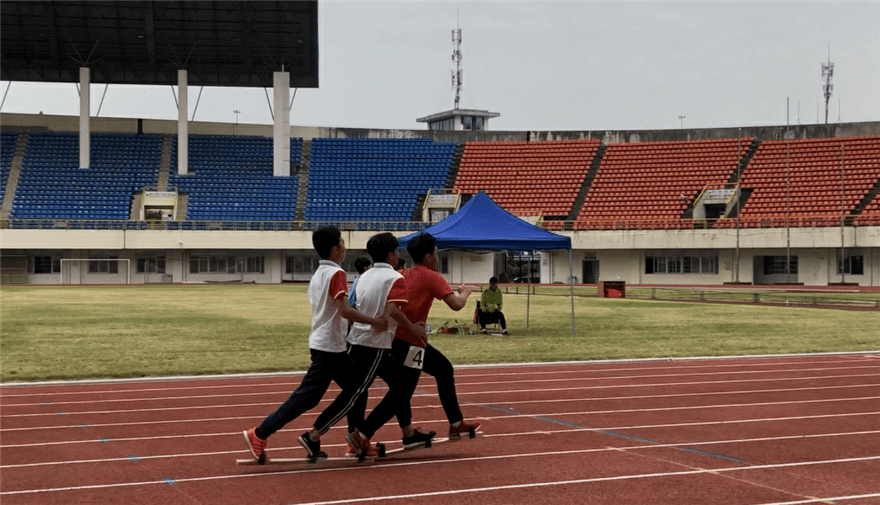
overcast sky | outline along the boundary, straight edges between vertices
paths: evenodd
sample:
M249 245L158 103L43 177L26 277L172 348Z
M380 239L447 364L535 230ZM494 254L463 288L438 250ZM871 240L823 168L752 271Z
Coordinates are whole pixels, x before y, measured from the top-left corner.
M464 83L460 107L500 112L489 124L491 130L616 130L778 125L786 124L786 99L790 99L790 124L824 122L821 65L829 56L834 64L833 92L828 122L880 121L880 2L590 2L515 2L319 1L320 88L297 90L291 113L292 125L406 129L426 129L416 118L451 109L452 30L458 25L463 29ZM272 124L266 93L262 88L204 88L195 116L196 121L235 122L238 109L240 123ZM99 117L178 118L172 88L110 85ZM78 115L77 85L14 82L9 89L1 112ZM92 116L97 113L105 85L92 84ZM199 87L189 88L190 118L196 105Z

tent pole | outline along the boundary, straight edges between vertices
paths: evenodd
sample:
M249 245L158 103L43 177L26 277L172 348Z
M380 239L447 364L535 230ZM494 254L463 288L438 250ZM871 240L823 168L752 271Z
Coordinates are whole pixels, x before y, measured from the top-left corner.
M573 250L569 249L569 279L570 289L571 311L571 325L572 337L575 338L576 336L575 315L574 312L574 302L573 283L572 260L572 251Z
M527 322L526 328L529 329L530 302L531 282L530 284L531 272L531 265L530 263L528 275L529 277L527 285L527 317L526 324Z

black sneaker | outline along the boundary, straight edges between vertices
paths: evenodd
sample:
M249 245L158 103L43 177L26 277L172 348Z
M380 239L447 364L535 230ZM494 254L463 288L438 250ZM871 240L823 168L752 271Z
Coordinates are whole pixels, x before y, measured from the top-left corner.
M314 441L309 437L309 433L307 432L298 438L299 443L306 449L309 458L313 460L320 459L325 459L329 456L324 452L320 450L320 441Z
M408 437L404 436L402 441L405 448L412 448L422 446L431 447L431 440L436 436L436 432L432 431L428 431L426 434L417 429L413 431L413 435Z

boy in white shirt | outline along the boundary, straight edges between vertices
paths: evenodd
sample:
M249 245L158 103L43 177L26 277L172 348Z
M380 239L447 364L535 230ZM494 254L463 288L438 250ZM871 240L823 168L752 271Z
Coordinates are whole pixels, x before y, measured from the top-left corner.
M308 297L312 312L311 331L309 337L311 364L300 385L281 406L263 420L261 424L243 432L246 443L252 455L258 460L265 459L265 448L268 437L305 412L317 406L329 387L331 381L335 381L342 389L341 393L320 415L314 424L312 430L301 435L298 440L308 453L310 459L326 458L327 454L320 450L320 436L325 433L355 405L360 396L364 396L369 384L356 370L347 353L346 335L347 325L343 318L380 331L388 330L388 320L381 314L374 317L367 316L350 307L347 298L346 272L338 265L345 259L345 241L336 227L326 227L315 231L312 237L313 245L321 259L318 267L309 284Z
M383 233L371 237L367 244L367 249L375 265L360 277L356 292L357 307L359 312L374 317L388 316L389 328L382 330L360 322L354 324L347 339L351 345L349 354L359 369L368 374L367 381L372 382L378 374L389 385L389 391L366 420L363 419L367 401L367 394L357 399L357 406L349 411L348 418L350 434L346 437L350 447L348 455L373 456L377 451L370 443L370 439L380 427L396 415L403 432L405 445L416 445L423 444L435 436L433 432L424 433L411 428L411 415L406 388L399 388L398 371L401 364L393 362L391 350L395 331L398 325L405 327L416 337L427 343L427 337L423 325L411 323L399 308L409 302L405 278L397 271L399 242L391 233Z

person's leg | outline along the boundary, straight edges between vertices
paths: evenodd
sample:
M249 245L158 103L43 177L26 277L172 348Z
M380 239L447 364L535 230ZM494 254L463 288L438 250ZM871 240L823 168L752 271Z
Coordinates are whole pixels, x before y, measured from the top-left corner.
M401 339L394 339L392 343L392 359L398 368L397 375L397 380L401 381L400 386L408 389L411 387L413 393L416 387L421 373L421 369L415 369L407 367L403 368L410 348L411 344ZM400 429L405 429L409 427L412 419L411 400L412 392L405 402L399 402L396 415ZM388 378L380 376L388 383ZM391 380L395 380L392 376Z
M267 416L260 425L256 427L255 434L262 439L266 439L303 413L317 406L328 388L333 376L333 371L336 361L332 353L315 350L310 350L311 356L311 364L306 374L303 378L298 388L289 396L287 400L272 413Z
M466 433L475 432L480 426L479 422L466 423L461 412L456 392L454 378L454 368L447 358L438 350L429 344L426 349L423 372L434 377L437 383L438 393L442 405L450 425L449 432L449 438L457 438Z
M392 356L397 372L394 380L398 381L394 386L397 396L396 403L397 407L396 416L402 432L403 445L410 448L424 445L437 434L433 431L423 432L412 427L412 417L411 400L418 383L422 370L418 366L423 366L426 358L425 349L417 347L403 340L395 339L392 344Z
M490 323L487 321L488 317L488 313L481 310L478 315L478 323L481 329L485 331L485 326Z
M354 363L356 372L362 375L370 386L379 372L379 366L383 359L385 354L385 350L356 345L352 345L347 353ZM348 431L351 433L364 422L366 406L368 401L368 391L364 391L364 393L357 396L352 406L347 413Z
M457 397L454 379L454 368L447 358L438 350L429 344L425 350L425 357L422 372L434 377L437 384L438 394L445 413L450 424L453 424L462 420L463 418Z
M368 390L375 378L375 374L371 373L371 366L355 363L348 354L342 354L338 360L338 364L334 372L333 379L343 390L326 409L322 412L314 423L314 427L318 434L322 435L346 415L357 405L362 404L364 409Z
M260 425L251 428L243 432L246 444L252 455L258 460L263 457L268 438L301 414L317 406L329 386L333 372L334 361L333 353L328 353L316 350L310 350L311 356L311 365L299 386L288 398L283 404L265 418Z
M399 414L405 417L399 423L407 426L411 424L411 409L409 403L418 381L406 380L413 376L399 364L394 361L389 353L380 365L378 374L388 385L388 391L381 401L373 410L363 423L358 426L358 431L367 438L372 438L376 431L393 417Z
M501 326L502 330L502 331L506 331L506 321L504 315L501 311L497 311L496 313L497 315L497 319Z

